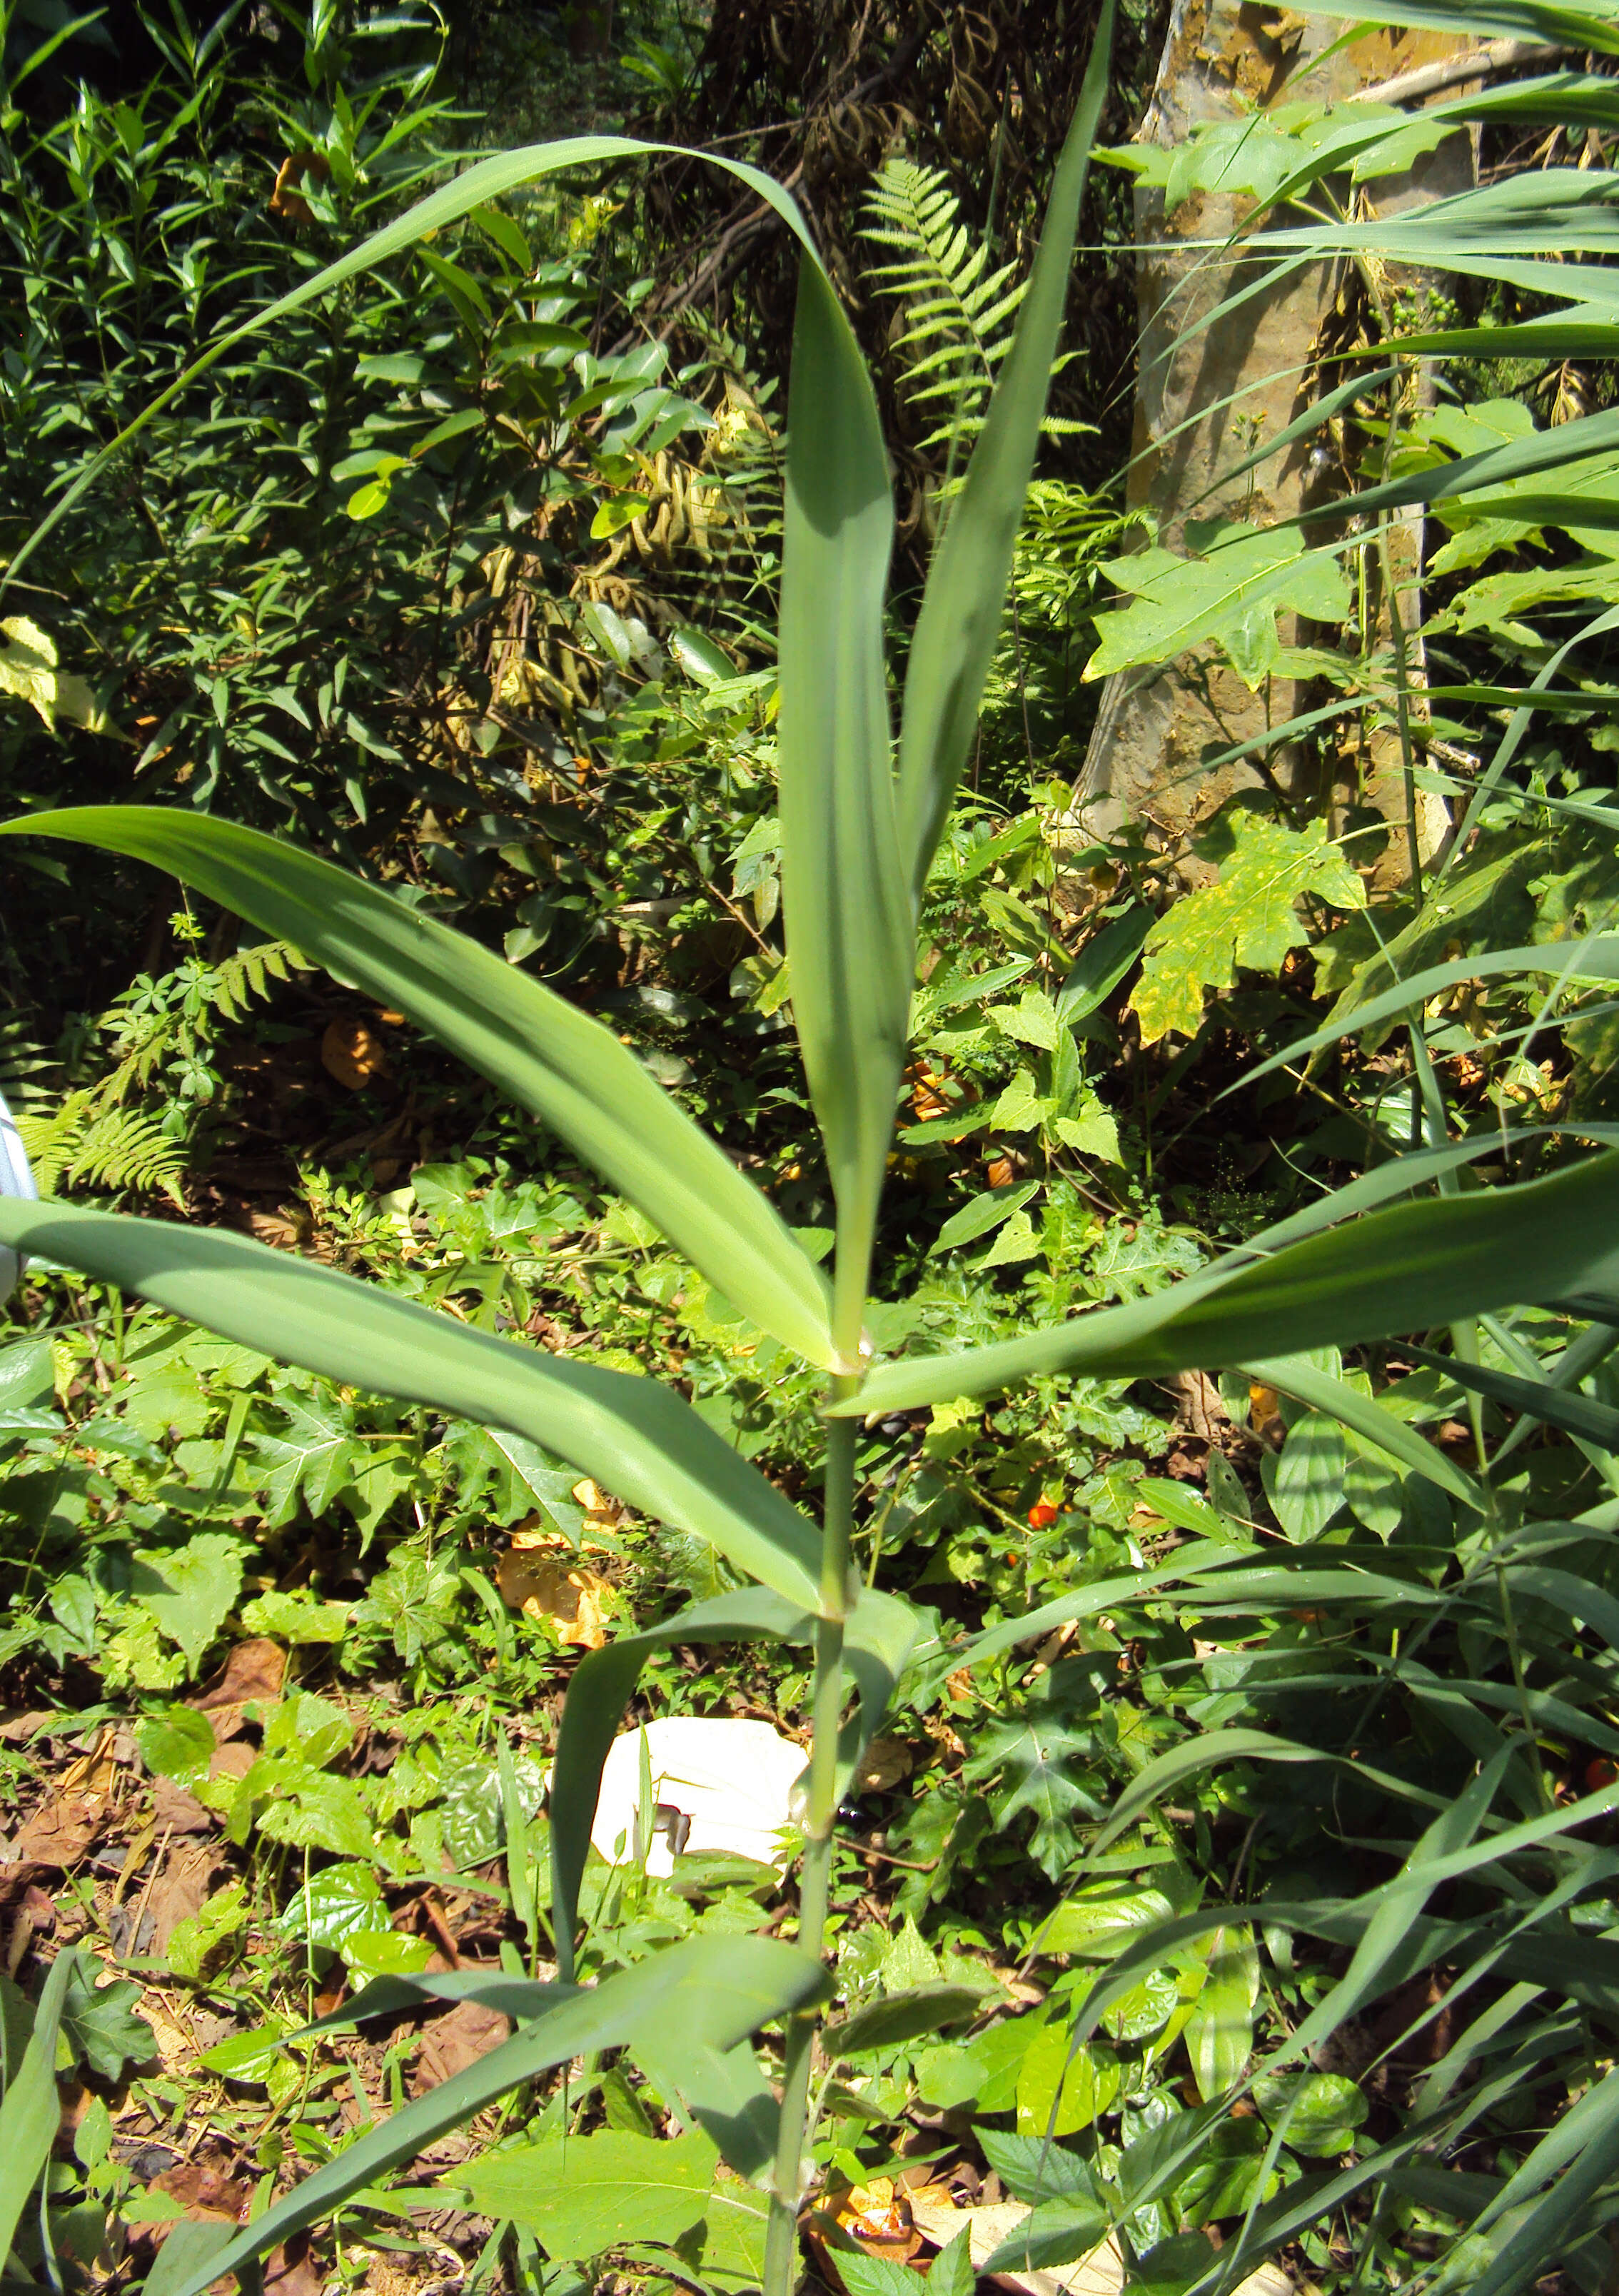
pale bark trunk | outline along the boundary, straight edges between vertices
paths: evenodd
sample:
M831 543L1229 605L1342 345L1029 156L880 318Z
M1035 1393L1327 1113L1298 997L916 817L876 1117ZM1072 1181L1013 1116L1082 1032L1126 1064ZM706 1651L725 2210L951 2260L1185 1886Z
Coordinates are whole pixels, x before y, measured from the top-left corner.
M1228 516L1268 523L1296 513L1312 486L1309 441L1233 481L1225 475L1303 412L1302 372L1338 289L1335 266L1321 263L1293 273L1199 332L1197 324L1259 272L1252 263L1209 261L1186 242L1225 236L1254 207L1248 198L1194 197L1166 217L1161 193L1139 190L1135 202L1141 355L1129 505L1151 511L1165 546L1182 548L1185 519ZM1129 819L1146 824L1157 842L1179 849L1235 791L1270 784L1303 807L1327 804L1334 794L1302 752L1288 745L1211 770L1208 758L1299 714L1306 697L1289 681L1255 694L1207 648L1157 670L1133 670L1108 681L1076 796L1075 826L1106 836ZM1231 0L1176 0L1151 102L1138 140L1178 144L1197 124L1274 100L1339 98L1467 46L1448 36L1379 32L1312 67L1347 26ZM1473 181L1470 139L1451 136L1409 176L1370 185L1378 214L1452 193ZM1404 808L1398 759L1366 759L1362 800L1402 822ZM1403 534L1404 572L1416 574L1421 537ZM1284 618L1283 640L1298 642Z

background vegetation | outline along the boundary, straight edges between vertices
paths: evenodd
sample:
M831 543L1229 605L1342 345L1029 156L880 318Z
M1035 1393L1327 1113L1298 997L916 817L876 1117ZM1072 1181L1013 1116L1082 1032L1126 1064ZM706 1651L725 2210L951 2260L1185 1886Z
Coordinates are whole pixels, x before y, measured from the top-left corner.
M1446 23L1563 52L1446 91L1415 133L1476 128L1484 190L1463 216L1374 226L1355 189L1410 158L1406 115L1280 104L1160 164L1130 144L1164 29L1125 11L1037 475L968 771L922 893L919 977L869 1334L891 1394L856 1423L854 1558L918 1608L924 1632L840 1815L831 1883L834 2019L814 2070L809 2267L854 2296L993 2265L1047 2295L1241 2286L1250 2273L1326 2290L1611 2286L1618 2216L1612 1216L1599 1189L1582 1218L1587 1271L1373 1344L1150 1376L1044 1373L1010 1393L913 1401L906 1357L988 1345L1095 1308L1148 1301L1341 1187L1356 1207L1573 1175L1615 1133L1611 13L1487 7ZM154 802L248 822L381 884L602 1020L765 1191L812 1257L832 1245L783 955L776 661L791 279L789 242L730 182L686 162L600 164L482 208L381 270L240 341L176 398L15 565L0 652L0 775L10 816L68 802ZM556 1960L543 1773L583 1649L741 1582L715 1546L629 1511L534 1441L291 1368L183 1317L36 1259L0 1357L7 2105L31 2030L63 2107L49 2169L15 2234L13 2271L176 2296L208 2243L469 2072L511 2029L499 1998L400 1997L388 2022L301 2037L367 1980L498 1972L510 1984ZM894 660L1010 337L1091 33L1062 12L284 7L193 30L179 12L6 20L3 550L202 351L484 146L627 125L659 141L724 137L796 185L874 368L895 453ZM792 1499L820 1507L822 1384L560 1141L397 1011L143 867L82 847L8 840L0 1060L43 1188L81 1204L246 1232L475 1330L674 1384L701 1419ZM448 2119L418 2158L277 2246L268 2278L520 2289L757 2284L765 2222L649 2049L583 2040L560 2071ZM1362 497L1329 526L1190 533L1172 550L1132 515L1130 172L1156 169L1171 209L1211 189L1247 196L1278 253L1343 266L1351 330L1301 382L1299 452ZM1262 785L1206 823L1196 852L1092 836L1071 803L1100 676L1200 650L1250 688L1309 687L1292 740L1349 796L1335 810ZM738 1939L794 1933L791 1894L747 1862L586 1867L580 1974L597 1981L709 1939L721 1970ZM797 1646L672 1644L649 1656L634 1712L740 1716L799 1729L811 1691ZM1356 771L1392 739L1406 795L1443 798L1453 825L1412 873ZM1419 635L1387 612L1394 507L1428 504ZM1390 300L1387 266L1426 263L1449 302Z

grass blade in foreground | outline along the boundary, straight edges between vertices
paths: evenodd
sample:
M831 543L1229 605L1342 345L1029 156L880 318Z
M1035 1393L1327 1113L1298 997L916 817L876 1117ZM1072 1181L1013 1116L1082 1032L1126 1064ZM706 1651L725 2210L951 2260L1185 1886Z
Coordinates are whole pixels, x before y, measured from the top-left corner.
M356 1279L238 1236L45 1202L0 1199L0 1241L140 1293L192 1322L326 1377L530 1436L641 1510L711 1542L734 1563L798 1606L816 1607L819 1542L814 1526L673 1391L653 1380L563 1360L478 1332Z
M571 1993L486 2057L390 2117L312 2174L174 2292L176 2296L199 2296L224 2272L234 2271L327 2216L349 2197L518 2085L573 2058L630 2044L642 2030L675 2031L690 2044L723 2051L734 2046L771 2019L826 1997L831 1981L819 1965L793 1948L762 1937L699 1938L677 1944L582 1994Z
M206 816L159 808L73 808L0 825L0 833L50 834L150 862L394 1006L541 1118L653 1221L744 1314L822 1368L831 1360L824 1282L772 1206L608 1029L474 941L410 910L382 890L267 835Z
M1427 28L1455 35L1470 35L1483 41L1507 37L1619 53L1619 22L1607 0L1579 0L1579 5L1556 0L1360 0L1351 12L1355 21ZM1300 13L1339 17L1345 12L1337 0L1295 0Z
M76 1965L73 1951L60 1950L45 1980L28 2045L0 2105L0 2266L7 2260L21 2215L35 2185L47 2163L60 2128L61 2102L56 2085L56 2046L61 2013L68 1983Z
M1114 0L1106 0L1080 96L1056 173L1038 251L1013 340L964 480L929 572L909 656L900 746L898 800L902 852L919 898L971 742L987 671L1000 628L1012 556L1044 415L1092 146L1108 89L1114 21Z
M833 1328L842 1371L856 1373L871 1250L909 1028L915 921L897 836L883 636L884 602L894 524L886 452L870 379L830 284L814 264L801 266L792 359L780 636L781 692L779 767L782 894L794 1012L813 1103L825 1141L838 1214Z
M830 1407L846 1414L889 1412L1000 1389L1025 1377L1064 1372L1099 1377L1148 1377L1411 1332L1508 1305L1544 1304L1619 1289L1619 1154L1610 1152L1541 1182L1396 1207L1286 1248L1268 1260L1231 1268L1222 1263L1154 1298L1083 1316L1022 1339L945 1356L894 1362L875 1368L856 1398Z

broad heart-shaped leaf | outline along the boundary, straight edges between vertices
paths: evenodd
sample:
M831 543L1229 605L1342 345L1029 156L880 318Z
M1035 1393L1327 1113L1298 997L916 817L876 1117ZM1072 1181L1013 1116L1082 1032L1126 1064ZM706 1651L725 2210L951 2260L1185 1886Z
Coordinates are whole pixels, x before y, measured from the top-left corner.
M869 1261L906 1046L914 965L914 908L898 845L884 649L884 602L894 524L887 459L871 382L830 285L817 266L801 266L792 357L781 609L779 781L782 898L795 1015L813 1104L823 1135L838 1215L832 1329L846 1372L856 1372Z
M1216 883L1181 896L1153 925L1146 939L1142 975L1128 1003L1139 1020L1142 1042L1153 1042L1173 1029L1191 1037L1202 1023L1204 988L1233 987L1238 964L1275 972L1290 950L1307 938L1294 905L1304 892L1313 891L1340 908L1364 907L1364 888L1320 822L1296 832L1258 816L1239 812L1231 819L1231 849Z
M1114 20L1114 0L1105 0L1075 112L1054 176L1042 237L1012 341L962 485L929 570L909 654L900 740L898 801L901 851L919 900L973 737L982 692L1001 623L1008 578L1045 409L1092 145L1108 87Z
M1338 552L1332 546L1306 551L1296 527L1256 529L1231 522L1221 526L1206 554L1188 558L1158 546L1108 562L1104 570L1115 585L1132 593L1132 603L1095 618L1100 644L1086 664L1083 677L1092 681L1128 668L1166 660L1191 646L1231 631L1261 611L1272 614L1284 606L1330 624L1342 621L1346 603L1345 578Z
M771 1205L610 1030L477 942L407 908L389 893L280 840L189 810L108 806L46 814L0 826L3 832L47 833L149 861L396 1008L543 1119L634 1203L747 1315L814 1363L830 1364L825 1282Z
M1610 1299L1619 1288L1619 1155L1610 1152L1538 1182L1387 1209L1292 1244L1256 1265L1236 1255L1152 1298L1078 1317L1019 1340L941 1357L895 1361L875 1368L855 1398L828 1406L835 1415L897 1411L996 1390L1028 1377L1067 1371L1095 1377L1155 1377L1182 1369L1233 1365L1435 1328L1502 1306Z
M814 1622L807 1609L763 1590L742 1592L690 1607L642 1634L622 1637L580 1660L570 1678L559 1733L551 1792L553 1929L560 1971L570 1975L578 1891L593 1823L603 1764L647 1658L657 1649L684 1642L810 1638ZM841 1762L851 1766L874 1733L913 1642L917 1620L908 1603L869 1589L861 1595L845 1622L845 1663L855 1680L860 1700L859 1720L839 1750Z
M429 1997L487 1998L530 2019L503 2046L381 2123L315 2172L239 2235L201 2271L181 2284L172 2296L199 2296L223 2272L233 2271L326 2217L348 2199L519 2084L580 2055L631 2045L646 2030L662 2030L684 2045L724 2051L734 2047L765 2022L823 1999L831 1988L829 1974L806 1955L773 1939L734 1936L690 1938L587 1990L497 1980L478 1990L446 1979L381 1979L320 2029Z
M799 1606L816 1603L820 1540L811 1524L676 1395L654 1381L564 1360L485 1333L335 1271L233 1235L86 1210L60 1203L0 1200L0 1241L141 1293L177 1315L339 1382L428 1405L455 1416L511 1428L546 1446L638 1509L711 1542L740 1567Z
M209 1647L231 1611L241 1591L245 1548L241 1541L221 1533L206 1532L193 1537L184 1547L174 1550L143 1551L132 1567L130 1592L153 1617L162 1632L180 1647L194 1677Z

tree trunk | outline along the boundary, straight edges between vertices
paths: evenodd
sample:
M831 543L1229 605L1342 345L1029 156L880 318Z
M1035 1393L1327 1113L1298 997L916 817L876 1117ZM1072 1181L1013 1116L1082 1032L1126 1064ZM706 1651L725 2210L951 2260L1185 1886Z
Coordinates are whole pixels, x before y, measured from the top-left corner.
M1166 217L1162 192L1138 188L1135 207L1141 356L1129 505L1151 511L1163 545L1182 549L1187 517L1283 521L1303 507L1315 486L1309 440L1235 480L1227 474L1304 410L1300 387L1340 288L1340 267L1324 262L1291 274L1198 333L1198 324L1259 272L1252 261L1212 262L1186 242L1223 237L1254 209L1251 198L1197 194ZM1286 744L1211 770L1206 760L1296 716L1308 705L1303 689L1286 680L1255 694L1208 648L1161 668L1124 672L1108 682L1077 793L1076 824L1103 836L1134 819L1165 846L1179 848L1237 790L1270 785L1302 807L1359 800L1403 824L1405 803L1398 755L1353 758L1327 780L1301 750ZM1338 99L1468 47L1451 36L1378 31L1317 65L1347 25L1234 0L1175 0L1154 94L1137 140L1179 144L1200 121L1232 116L1274 100ZM1464 190L1474 177L1470 139L1451 135L1410 172L1368 186L1378 214ZM1419 572L1420 530L1400 529L1395 553L1402 580ZM1299 640L1284 616L1283 643Z

